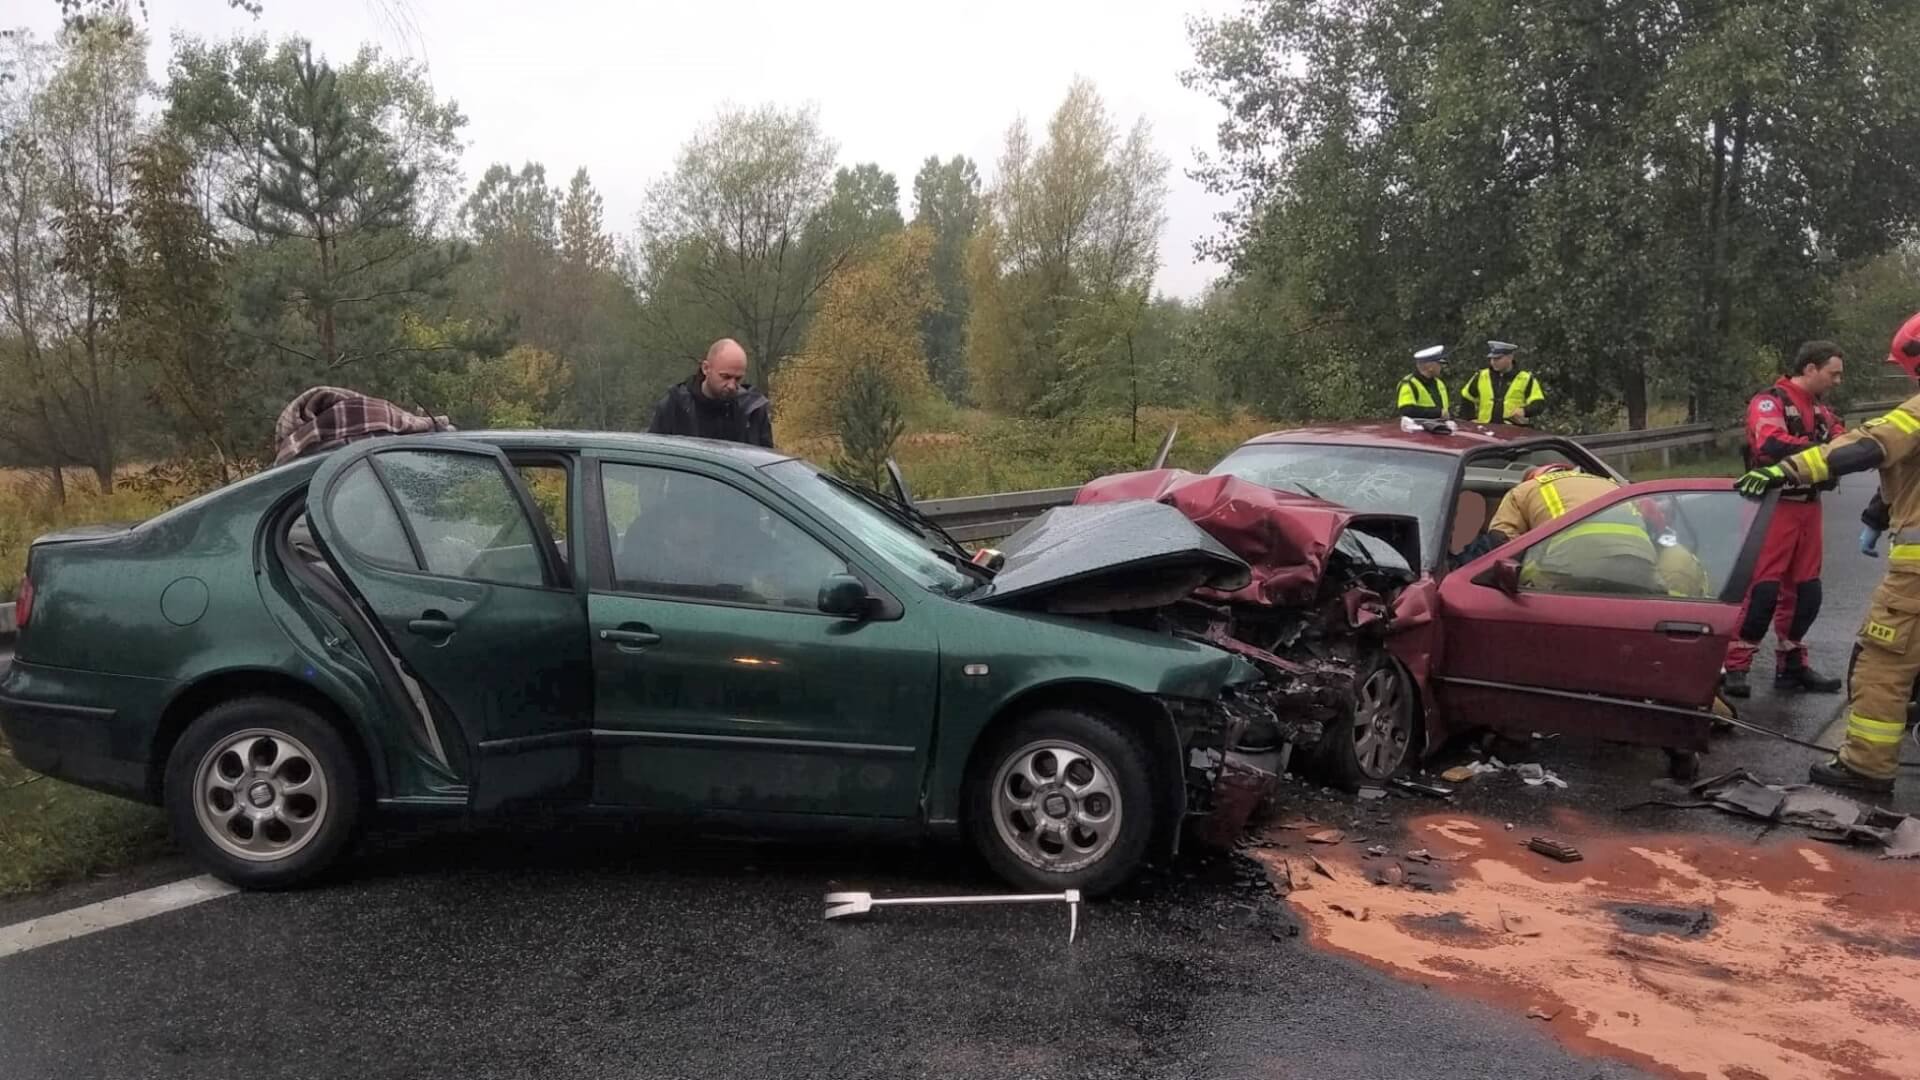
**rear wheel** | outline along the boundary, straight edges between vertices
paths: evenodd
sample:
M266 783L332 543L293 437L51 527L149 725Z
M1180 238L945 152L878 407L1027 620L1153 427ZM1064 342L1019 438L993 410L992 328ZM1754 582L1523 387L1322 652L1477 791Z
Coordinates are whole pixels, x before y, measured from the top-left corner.
M351 839L358 824L362 782L356 760L335 728L307 707L277 698L253 697L218 705L194 721L176 744L168 760L165 789L166 808L175 839L217 877L241 887L270 889L297 886L326 871Z
M1017 887L1045 893L1076 889L1092 896L1112 890L1132 875L1142 863L1159 814L1148 753L1135 733L1105 717L1075 709L1045 709L1033 713L1004 728L978 758L966 784L966 821L971 840L997 874Z
M1389 657L1379 653L1364 663L1357 677L1350 707L1338 718L1327 724L1315 756L1319 774L1328 782L1349 790L1366 785L1384 783L1402 770L1410 760L1415 734L1414 687L1403 669Z

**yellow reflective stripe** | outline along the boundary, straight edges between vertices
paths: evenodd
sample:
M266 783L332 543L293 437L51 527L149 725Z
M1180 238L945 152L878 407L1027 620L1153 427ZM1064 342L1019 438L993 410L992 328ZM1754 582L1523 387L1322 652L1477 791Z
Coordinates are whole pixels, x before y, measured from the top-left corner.
M1920 560L1920 544L1893 544L1889 550L1889 558L1895 560Z
M1904 736L1905 728L1903 723L1876 720L1854 713L1849 715L1848 736L1866 742L1879 745L1890 745L1899 743Z
M1546 505L1551 518L1557 518L1566 513L1566 507L1562 498L1553 486L1553 479L1550 477L1541 479L1538 489Z
M1898 428L1905 434L1912 435L1920 432L1920 418L1916 418L1902 409L1897 408L1882 416L1880 419Z
M1651 547L1651 541L1643 527L1618 523L1594 522L1574 525L1563 532L1557 539L1565 539L1580 535L1610 535L1630 537L1645 542Z
M1816 484L1824 482L1830 478L1831 471L1825 458L1823 447L1815 446L1797 455L1801 463L1806 469L1808 474L1808 482Z
M1400 385L1398 404L1402 406L1411 405L1422 407L1432 407L1434 403L1431 396L1423 385L1413 378L1409 377L1403 379Z

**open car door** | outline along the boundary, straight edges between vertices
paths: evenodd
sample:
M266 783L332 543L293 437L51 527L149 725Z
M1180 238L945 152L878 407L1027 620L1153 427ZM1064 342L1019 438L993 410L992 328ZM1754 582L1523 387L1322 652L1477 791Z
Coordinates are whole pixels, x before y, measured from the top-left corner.
M472 768L468 798L477 810L520 799L572 799L587 792L593 679L584 608L540 514L501 451L485 444L442 437L404 437L369 441L337 451L317 472L307 495L307 516L331 563L421 686L442 729L461 733Z
M1448 574L1438 591L1445 642L1437 679L1439 696L1453 727L1486 726L1524 738L1531 732L1560 732L1687 751L1707 749L1713 703L1724 658L1777 495L1758 503L1741 497L1726 479L1679 479L1632 485L1581 507Z

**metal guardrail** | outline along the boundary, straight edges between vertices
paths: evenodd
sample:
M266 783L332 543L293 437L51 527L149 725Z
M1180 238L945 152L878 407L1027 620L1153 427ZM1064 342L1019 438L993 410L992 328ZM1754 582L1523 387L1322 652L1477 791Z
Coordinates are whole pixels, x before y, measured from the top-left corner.
M1078 490L1077 486L919 501L919 508L962 542L1005 537L1049 508L1070 504ZM1659 452L1663 466L1671 464L1673 451L1714 445L1729 428L1709 422L1634 431L1607 432L1573 436L1574 440L1604 459L1614 459ZM1844 411L1848 417L1877 414L1893 408L1899 401L1859 403Z

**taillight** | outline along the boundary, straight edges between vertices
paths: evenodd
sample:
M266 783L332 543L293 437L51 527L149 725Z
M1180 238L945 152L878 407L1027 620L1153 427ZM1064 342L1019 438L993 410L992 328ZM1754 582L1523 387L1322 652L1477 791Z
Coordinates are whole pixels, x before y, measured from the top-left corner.
M30 578L23 577L18 588L15 607L15 621L17 627L23 629L28 625L32 611L34 596L34 587Z

